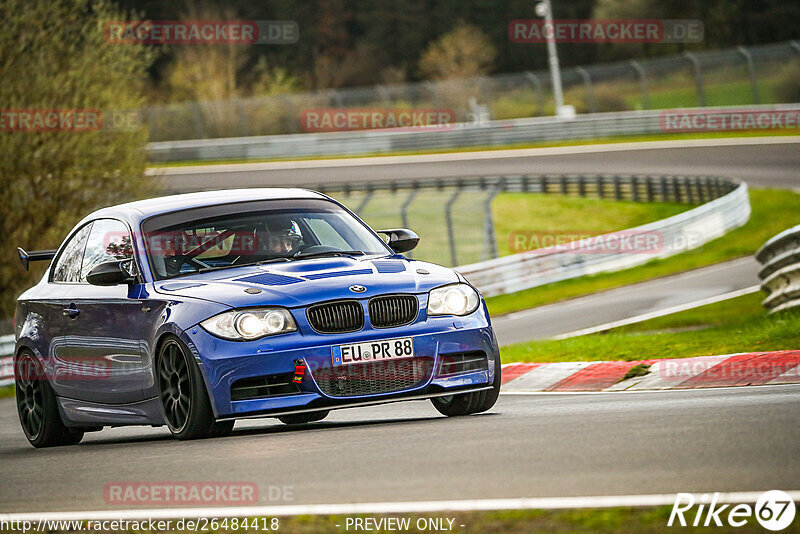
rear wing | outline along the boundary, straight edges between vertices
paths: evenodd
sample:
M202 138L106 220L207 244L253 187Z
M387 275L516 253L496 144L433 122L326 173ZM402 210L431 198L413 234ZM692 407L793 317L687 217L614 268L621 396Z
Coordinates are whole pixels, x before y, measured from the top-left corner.
M57 251L55 250L44 250L27 252L21 248L18 248L19 259L23 267L27 271L29 268L29 262L34 261L48 261L53 259Z

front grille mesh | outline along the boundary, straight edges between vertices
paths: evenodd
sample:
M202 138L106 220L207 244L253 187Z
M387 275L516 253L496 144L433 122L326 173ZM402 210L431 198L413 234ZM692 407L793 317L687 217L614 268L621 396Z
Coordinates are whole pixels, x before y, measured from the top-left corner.
M311 306L307 310L307 316L309 323L314 330L320 333L329 334L351 332L359 330L363 327L364 323L363 310L361 305L358 301L352 300L343 300Z
M399 359L331 367L318 370L314 373L314 377L321 391L329 396L340 397L387 393L409 389L424 384L430 376L433 368L433 359L425 357Z
M418 314L418 302L415 296L411 295L389 295L371 298L369 302L369 311L370 321L373 326L377 328L382 328L405 325L414 321Z

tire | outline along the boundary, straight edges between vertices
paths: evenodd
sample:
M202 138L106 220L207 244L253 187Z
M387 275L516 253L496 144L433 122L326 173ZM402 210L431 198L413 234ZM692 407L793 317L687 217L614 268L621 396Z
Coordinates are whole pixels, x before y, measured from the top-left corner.
M47 379L41 364L32 352L23 350L16 359L15 366L15 378L17 410L23 432L32 446L39 448L68 445L74 445L80 442L84 435L83 431L71 429L64 424L59 413L55 395Z
M449 417L466 415L484 412L492 408L496 402L499 396L501 381L501 366L499 352L494 357L495 369L495 375L492 384L492 389L471 393L450 395L441 397L435 397L431 399L433 406L442 414Z
M228 436L233 429L234 421L216 421L199 367L184 344L174 336L170 336L161 344L156 361L156 370L159 387L159 398L165 423L174 437L180 440L189 440Z
M313 412L293 414L277 417L281 422L288 425L294 425L310 423L322 420L329 415L329 411L321 411L317 412Z

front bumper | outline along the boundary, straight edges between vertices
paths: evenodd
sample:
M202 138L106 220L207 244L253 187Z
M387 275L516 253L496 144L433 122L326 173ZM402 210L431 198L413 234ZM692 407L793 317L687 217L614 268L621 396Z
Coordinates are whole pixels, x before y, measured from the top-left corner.
M432 395L448 391L474 389L490 385L499 369L495 369L498 346L484 306L468 317L430 317L408 326L380 329L367 328L355 333L328 335L316 334L298 321L301 332L264 338L253 342L238 342L221 340L197 326L181 335L200 363L217 419L277 414L289 411L332 408ZM399 391L358 395L328 395L317 381L333 372L331 348L337 345L400 338L413 338L415 359L424 358L429 370L423 380ZM232 401L230 388L238 381L259 377L293 373L297 360L303 361L306 371L296 393ZM486 369L442 376L440 366L445 355L470 352L483 351L488 359ZM386 361L403 362L399 359Z

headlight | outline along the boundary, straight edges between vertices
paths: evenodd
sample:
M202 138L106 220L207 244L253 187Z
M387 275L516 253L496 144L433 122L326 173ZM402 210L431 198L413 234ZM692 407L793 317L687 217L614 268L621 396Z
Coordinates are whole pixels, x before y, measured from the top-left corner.
M475 289L468 285L463 283L459 283L437 288L430 291L428 300L427 315L455 315L460 316L467 315L473 312L478 308L479 302L479 297Z
M297 331L296 323L288 310L281 308L261 308L226 312L210 318L200 323L205 330L221 338L232 340L253 340L267 336Z

